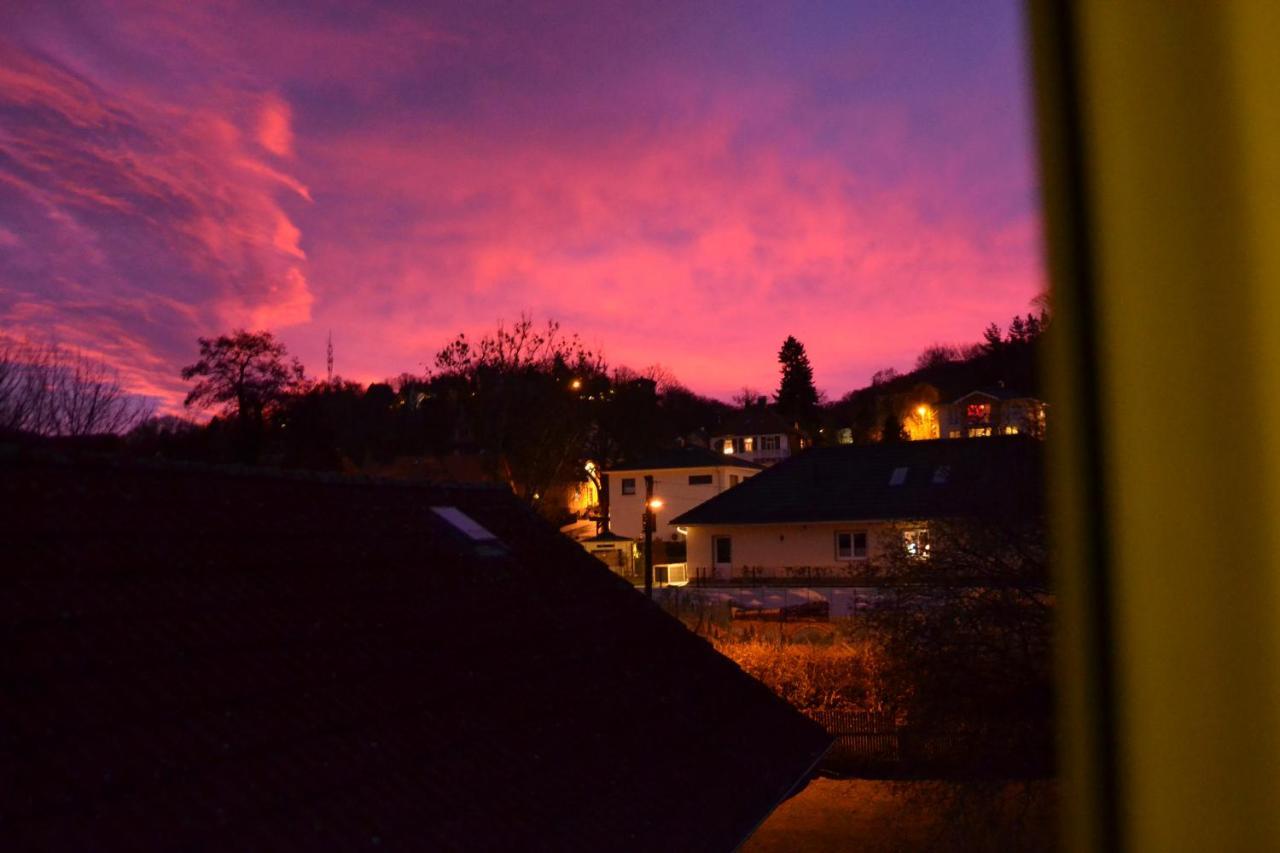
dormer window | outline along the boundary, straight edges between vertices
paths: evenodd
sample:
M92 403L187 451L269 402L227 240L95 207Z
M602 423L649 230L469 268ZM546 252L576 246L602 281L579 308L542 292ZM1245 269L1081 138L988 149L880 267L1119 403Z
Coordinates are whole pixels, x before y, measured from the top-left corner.
M755 437L745 437L743 440L743 448L744 452L754 452Z
M732 438L723 439L723 446L722 450L725 455L732 455L734 452L734 443Z

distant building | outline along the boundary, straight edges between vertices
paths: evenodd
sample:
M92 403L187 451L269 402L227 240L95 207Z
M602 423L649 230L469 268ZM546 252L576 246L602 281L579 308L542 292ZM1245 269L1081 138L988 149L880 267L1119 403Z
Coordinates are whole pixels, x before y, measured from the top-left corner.
M942 438L972 438L1019 434L1044 437L1046 404L1033 397L998 386L972 391L948 404L937 406L938 430Z
M616 466L603 472L607 477L610 530L616 534L635 540L642 538L646 475L654 478L654 496L662 505L657 511L659 539L680 539L682 535L668 520L745 481L763 470L761 464L698 447L683 447L660 452L631 464Z
M931 521L964 516L993 499L1013 501L1015 506L1035 507L1040 496L1040 443L1022 436L1008 436L980 442L945 440L817 447L773 467L741 486L675 517L671 522L687 530L687 572L691 579L762 579L795 576L856 576L892 550L927 560L937 545L932 539Z
M762 396L755 404L734 415L710 441L710 449L717 453L764 466L769 466L788 458L806 446L807 442L800 430L767 405Z

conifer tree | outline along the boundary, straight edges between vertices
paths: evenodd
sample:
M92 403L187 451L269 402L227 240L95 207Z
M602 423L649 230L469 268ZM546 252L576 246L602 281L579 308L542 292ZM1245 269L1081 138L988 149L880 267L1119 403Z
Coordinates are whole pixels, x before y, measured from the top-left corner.
M793 422L805 423L811 420L816 412L819 399L813 380L813 372L803 345L793 336L787 336L779 352L778 359L781 366L781 382L775 398L779 412Z

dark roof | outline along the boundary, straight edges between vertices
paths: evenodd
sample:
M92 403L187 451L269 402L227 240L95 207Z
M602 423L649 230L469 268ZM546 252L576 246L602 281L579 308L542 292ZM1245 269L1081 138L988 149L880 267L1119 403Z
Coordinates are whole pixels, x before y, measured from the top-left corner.
M960 515L990 506L993 501L1010 502L1019 509L1033 509L1039 505L1041 489L1041 443L1025 436L1001 436L992 438L903 442L869 445L843 445L813 448L776 465L671 520L671 524L690 525L922 519ZM901 485L891 485L894 472L905 468ZM944 469L943 482L934 482L939 470Z
M0 462L0 538L5 544L0 601L0 779L5 779L0 835L2 849L481 849L732 849L804 778L830 742L825 734L499 488L340 480L89 462L58 464L11 455ZM454 506L498 537L500 542L474 542L431 510Z
M783 434L795 431L795 426L771 408L760 406L750 406L729 418L719 430L715 432L715 437L726 436L740 436L768 434Z
M606 531L577 541L582 543L603 542L629 542L634 540L628 537L617 534L610 530Z
M762 465L730 455L716 452L703 447L690 446L660 451L633 463L619 465L608 469L606 473L663 469L714 467L732 467L754 469L763 469Z
M968 392L952 401L952 404L957 404L974 395L984 395L1002 401L1018 399L1034 399L1031 395L1010 389L1003 386L986 386Z

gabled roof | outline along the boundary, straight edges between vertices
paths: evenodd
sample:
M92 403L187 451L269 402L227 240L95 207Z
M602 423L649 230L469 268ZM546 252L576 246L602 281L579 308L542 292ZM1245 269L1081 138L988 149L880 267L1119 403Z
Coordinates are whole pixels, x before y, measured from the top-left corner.
M58 464L0 453L0 517L4 693L0 753L6 787L0 849L308 849L733 849L804 778L830 742L828 736L499 488L357 481L89 462Z
M988 386L970 391L952 401L951 405L958 404L975 395L980 395L1003 401L1019 399L1036 399L1030 395L1012 390L1002 386Z
M1001 436L992 438L903 442L869 445L843 445L813 448L776 465L671 520L675 525L693 525L892 520L915 520L968 514L997 500L1031 511L1039 505L1041 489L1041 443L1024 436Z
M620 473L634 471L688 468L729 467L759 470L765 467L757 463L696 446L689 446L660 451L633 463L620 465L607 469L605 473Z
M795 432L795 427L773 409L765 406L750 406L729 418L721 428L717 430L714 437L780 434Z

